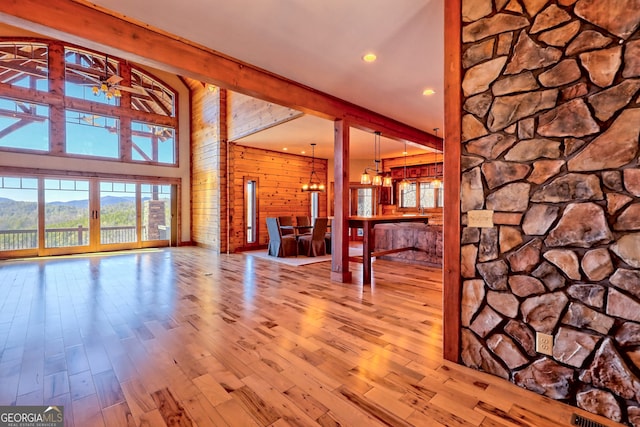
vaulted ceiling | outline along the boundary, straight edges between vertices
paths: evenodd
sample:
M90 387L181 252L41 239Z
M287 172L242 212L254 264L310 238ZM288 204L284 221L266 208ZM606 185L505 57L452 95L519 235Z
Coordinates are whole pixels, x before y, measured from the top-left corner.
M184 2L169 0L98 0L91 3L114 14L196 43L226 55L376 112L426 132L442 134L444 120L443 113L444 0L259 0L191 0ZM311 142L318 143L317 154L322 157L331 157L333 142L332 124L323 119L308 116L246 138L239 142L260 146L268 145L275 149L288 144L291 150L308 149ZM373 136L357 130L352 136L352 145L364 144L361 156L366 157ZM400 142L382 139L383 155L398 155L403 148ZM367 52L374 52L378 59L372 63L363 62L362 57ZM436 93L428 97L422 94L425 89L433 89ZM358 157L359 150L352 150L354 157Z

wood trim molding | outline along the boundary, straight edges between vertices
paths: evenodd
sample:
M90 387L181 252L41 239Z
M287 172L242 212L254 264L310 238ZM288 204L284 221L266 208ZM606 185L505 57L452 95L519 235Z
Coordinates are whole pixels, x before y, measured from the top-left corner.
M461 84L462 80L461 53L461 0L448 0L445 4L445 124L444 173L445 191L443 239L444 240L443 261L443 358L457 363L460 357L461 311L461 271L460 262L461 246L460 242L461 232L460 193L461 165L461 117L462 103Z
M110 173L87 171L72 171L52 169L42 168L30 168L18 167L2 166L2 173L6 175L19 176L36 176L53 177L74 179L87 178L112 179L122 181L127 180L148 181L149 183L168 184L181 184L181 178L173 177L165 177L153 175L120 174L114 173Z
M389 138L409 141L441 149L443 139L348 102L221 54L215 51L153 28L148 25L103 9L86 1L50 0L43 2L39 0L5 0L0 3L0 22L111 54L145 65L157 68L182 76L189 77L284 106L332 120L348 119L352 126L370 132L377 130Z

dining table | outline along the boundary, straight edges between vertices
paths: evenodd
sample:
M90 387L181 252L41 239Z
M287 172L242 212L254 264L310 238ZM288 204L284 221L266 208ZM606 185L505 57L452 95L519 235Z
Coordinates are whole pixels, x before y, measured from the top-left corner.
M374 251L375 240L374 229L376 224L391 223L416 222L421 222L427 224L429 220L428 216L419 214L413 215L408 215L387 215L365 216L352 216L347 218L349 228L362 228L363 232L362 256L363 270L363 284L371 284L372 269L371 268L371 261L372 257L379 256L393 252L398 252L415 248L396 248L379 252Z

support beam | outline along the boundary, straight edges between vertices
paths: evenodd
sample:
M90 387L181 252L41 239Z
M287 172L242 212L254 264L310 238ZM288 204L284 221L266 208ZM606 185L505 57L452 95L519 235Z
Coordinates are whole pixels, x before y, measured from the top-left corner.
M445 4L445 122L445 136L446 144L444 152L445 163L444 165L445 199L443 214L444 219L443 236L444 243L443 258L443 357L448 361L458 362L460 357L461 315L461 249L460 245L461 231L460 194L461 164L461 121L462 101L461 86L462 77L461 54L461 0L447 0Z
M347 220L349 213L349 146L350 142L349 137L350 133L349 123L344 120L336 120L334 126L335 135L334 141L334 217L331 224L332 238L332 264L331 279L335 281L346 283L350 283L352 279L352 274L349 270L349 240Z
M347 119L351 126L367 131L380 131L385 137L413 142L442 150L442 139L420 130L348 102L221 54L215 51L126 18L84 1L52 0L2 0L0 4L0 22L122 57L128 60L167 71L184 77L188 77L291 108L332 120Z

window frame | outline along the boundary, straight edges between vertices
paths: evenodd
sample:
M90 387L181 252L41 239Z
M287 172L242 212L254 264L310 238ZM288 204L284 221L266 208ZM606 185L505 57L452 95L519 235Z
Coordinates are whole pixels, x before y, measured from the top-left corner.
M37 150L26 147L0 147L0 152L16 152L28 154L43 154L59 157L85 159L90 158L113 162L150 165L176 168L180 167L179 102L179 92L150 73L119 58L71 44L47 39L35 39L14 38L2 40L6 44L46 46L48 61L45 73L48 77L48 91L38 90L35 82L30 88L0 82L0 91L6 99L16 102L36 104L49 107L49 123L47 134L49 145L47 150ZM100 58L109 63L109 71L117 70L122 80L118 85L123 87L121 97L109 103L99 102L91 97L80 97L65 94L68 50L87 54L87 59ZM67 153L66 115L65 110L72 110L89 116L94 114L114 118L119 121L118 137L119 141L117 157L106 157L71 153ZM173 133L172 162L133 158L134 145L131 126L131 122L140 122L154 126L171 129ZM95 79L98 69L95 65L91 69L87 68L87 84ZM81 77L77 78L76 85L82 85ZM20 70L15 71L18 80Z
M416 213L428 209L442 209L444 200L444 185L442 180L440 180L440 187L432 188L434 192L433 201L435 205L431 207L421 206L421 183L426 183L430 184L437 179L431 176L430 178L420 178L410 181L411 184L415 186L416 196L416 206L404 207L402 205L403 198L402 197L402 191L399 184L397 187L398 204L397 208L398 212L405 213Z

